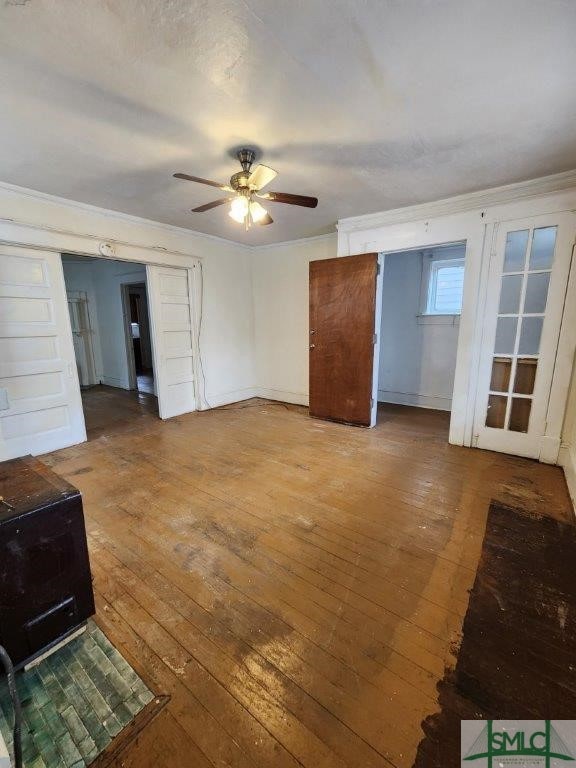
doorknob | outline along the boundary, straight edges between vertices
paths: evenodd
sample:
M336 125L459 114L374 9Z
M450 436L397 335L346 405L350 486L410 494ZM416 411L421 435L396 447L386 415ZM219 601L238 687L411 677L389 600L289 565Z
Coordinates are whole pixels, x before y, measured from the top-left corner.
M311 350L315 348L315 344L310 344L309 347L310 351Z

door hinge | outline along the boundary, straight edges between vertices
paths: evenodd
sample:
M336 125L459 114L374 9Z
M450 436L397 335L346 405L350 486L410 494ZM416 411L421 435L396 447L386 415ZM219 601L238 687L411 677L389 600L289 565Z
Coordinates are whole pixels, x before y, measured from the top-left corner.
M374 406L374 398L371 398L370 403L370 408L372 409Z
M378 337L376 333L374 333L373 336L373 345L376 345L378 340Z
M376 275L379 276L381 272L381 263L379 262L378 261L377 266Z

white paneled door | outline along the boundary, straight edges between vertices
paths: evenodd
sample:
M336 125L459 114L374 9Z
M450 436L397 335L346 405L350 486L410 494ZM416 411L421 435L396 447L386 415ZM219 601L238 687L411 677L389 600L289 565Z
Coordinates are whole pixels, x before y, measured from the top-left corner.
M549 435L547 420L567 286L576 231L576 215L568 212L499 223L491 255L486 304L483 320L484 326L474 433L478 447L555 462L555 457L549 453L549 445L559 441L559 435Z
M147 270L147 278L149 309L152 332L155 377L157 390L160 417L164 419L195 410L193 351L193 333L189 270L182 268L163 267L148 265Z
M28 454L40 454L83 441L86 437L74 351L67 308L67 301L60 254L0 245L0 460Z

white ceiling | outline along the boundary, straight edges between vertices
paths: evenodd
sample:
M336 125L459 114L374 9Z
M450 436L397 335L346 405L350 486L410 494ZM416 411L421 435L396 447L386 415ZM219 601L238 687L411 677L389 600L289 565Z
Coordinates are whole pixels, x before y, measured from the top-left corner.
M576 2L572 0L95 0L0 0L0 180L88 203L249 243L282 241L332 231L337 219L428 200L576 168ZM200 215L186 210L220 196L217 190L171 178L175 170L224 181L240 167L229 152L240 145L260 146L263 160L281 174L269 189L318 196L321 203L315 211L269 203L275 224L246 233L227 216L224 206Z

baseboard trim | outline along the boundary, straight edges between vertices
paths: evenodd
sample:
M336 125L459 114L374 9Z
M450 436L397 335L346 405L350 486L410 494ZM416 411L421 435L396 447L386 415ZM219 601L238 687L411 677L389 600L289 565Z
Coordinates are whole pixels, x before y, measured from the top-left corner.
M256 396L271 400L276 401L305 406L309 406L309 397L307 393L301 393L284 390L280 390L272 388L256 388L257 395Z
M558 458L558 462L563 468L569 493L572 501L573 509L576 516L576 448L573 446L563 445L560 449Z
M117 388L121 388L126 390L130 390L130 386L129 382L125 379L115 378L117 377L100 376L100 384L104 385Z
M259 391L255 388L243 388L245 389L234 390L229 392L214 394L207 393L206 397L207 403L202 397L198 410L207 410L211 408L216 408L221 406L239 402L259 396Z
M440 396L418 394L397 392L392 391L378 390L378 402L381 402L419 407L429 409L451 411L451 398Z

